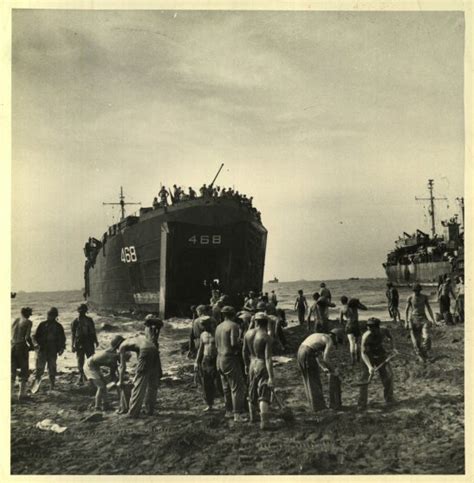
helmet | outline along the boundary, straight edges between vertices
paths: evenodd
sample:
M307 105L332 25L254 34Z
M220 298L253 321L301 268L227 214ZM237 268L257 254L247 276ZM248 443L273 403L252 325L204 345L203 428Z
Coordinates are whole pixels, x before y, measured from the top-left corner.
M262 301L261 301L259 302L258 302L256 307L260 312L260 310L265 311L267 307L266 303Z
M144 322L144 324L147 326L153 326L160 327L160 329L163 325L163 323L161 319L153 314L149 314L145 317Z
M416 292L420 292L422 290L422 286L418 283L416 283L413 288L413 291Z
M21 309L21 312L23 316L27 317L31 316L33 312L32 308L28 307L25 307Z
M78 312L81 313L86 313L88 311L88 307L87 305L83 303L82 305L81 303L77 309Z
M342 342L344 339L344 333L345 335L344 329L340 328L333 328L330 332L330 334L334 335L339 342Z
M373 317L372 317L367 320L367 325L368 327L375 326L379 327L381 322L380 319Z
M52 316L57 317L59 313L57 308L56 307L52 307L48 310L47 314L48 316Z
M124 337L120 335L116 335L111 341L111 347L116 350L125 339Z
M234 307L230 306L224 306L221 311L222 314L231 316L235 315L235 311Z

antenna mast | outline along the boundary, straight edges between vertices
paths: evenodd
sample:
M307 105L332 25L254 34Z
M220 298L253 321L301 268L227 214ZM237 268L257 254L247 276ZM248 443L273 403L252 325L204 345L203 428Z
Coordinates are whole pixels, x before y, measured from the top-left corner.
M429 179L428 182L429 198L421 198L415 197L416 200L430 201L430 207L428 210L431 220L431 227L432 237L435 237L436 233L435 220L435 206L434 202L438 200L448 200L445 197L441 198L435 198L433 194L434 183L434 179Z
M456 200L458 203L461 209L462 223L463 228L465 231L465 227L464 208L464 197L457 197Z
M117 203L107 203L103 202L103 205L120 205L121 209L121 220L125 219L125 205L141 205L141 202L125 202L125 197L123 193L123 188L122 186L120 187L119 202Z

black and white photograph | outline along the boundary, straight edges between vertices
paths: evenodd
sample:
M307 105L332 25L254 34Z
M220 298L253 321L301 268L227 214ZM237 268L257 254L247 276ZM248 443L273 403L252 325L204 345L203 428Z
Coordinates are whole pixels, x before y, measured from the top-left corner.
M64 481L75 475L306 475L432 475L466 475L465 395L465 283L472 283L465 268L465 208L470 213L472 174L470 11L465 4L407 3L405 10L343 4L329 8L301 4L278 6L202 2L185 8L175 2L150 4L148 8L94 2L57 6L39 1L7 10L10 19L11 149L7 152L10 231L4 235L12 251L4 304L11 323L9 415L9 470L6 475L60 475Z

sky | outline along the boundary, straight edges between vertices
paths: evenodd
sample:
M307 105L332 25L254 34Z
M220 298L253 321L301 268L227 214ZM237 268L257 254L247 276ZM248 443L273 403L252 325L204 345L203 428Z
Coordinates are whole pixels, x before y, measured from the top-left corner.
M101 204L117 200L121 185L128 199L148 207L162 184L198 187L211 181L221 163L226 164L216 183L252 195L268 233L265 279L310 280L384 276L382 264L402 231L430 230L425 203L414 199L427 196L427 179L435 179L435 195L449 199L438 203L437 222L459 211L454 199L464 193L464 17L462 12L314 12L14 10L12 26L12 289L29 291L79 289L83 287L83 244L89 236L101 237L107 226L118 220L120 210Z

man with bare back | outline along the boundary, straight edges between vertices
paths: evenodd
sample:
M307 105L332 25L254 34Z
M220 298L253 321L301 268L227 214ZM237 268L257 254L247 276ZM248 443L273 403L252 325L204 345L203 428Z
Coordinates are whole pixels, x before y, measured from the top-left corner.
M301 344L297 353L297 360L303 379L306 396L309 403L313 411L318 411L326 408L320 376L320 367L330 375L329 383L330 403L331 408L339 409L341 405L340 384L339 376L337 371L329 361L329 356L333 349L338 343L342 343L344 331L340 328L336 328L331 330L329 334L321 333L314 333L308 336Z
M413 288L413 294L408 297L406 309L405 327L410 330L410 334L414 350L418 358L421 362L425 362L428 356L428 352L431 348L431 344L430 331L431 323L427 318L425 308L427 309L433 323L435 321L432 310L426 295L421 294L422 288L420 284L416 284Z
M217 368L216 364L217 352L213 330L214 332L214 326L210 317L202 320L203 331L200 336L200 342L195 363L194 364L194 370L200 373L203 396L207 405L207 407L203 410L206 412L212 410L216 393L216 388Z
M258 312L255 316L256 327L248 330L244 338L243 355L245 366L245 371L249 378L249 404L250 422L255 421L255 415L258 404L260 411L261 429L268 429L269 421L269 407L271 400L271 389L273 386L272 337L268 334L268 318L266 314L262 312Z
M138 336L126 340L121 343L119 351L120 356L119 387L123 386L126 370L127 353L131 352L135 352L138 358L130 401L129 410L127 416L133 418L138 418L144 400L147 415L152 415L155 408L157 391L162 372L159 351L153 343L153 342L142 336Z
M239 338L239 325L234 321L235 313L234 307L224 306L221 311L224 321L216 327L215 340L217 351L217 368L221 377L223 387L226 412L226 417L234 417L234 421L239 422L245 421L242 415L244 411L245 399L245 382L240 358L241 346Z

